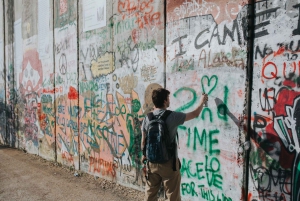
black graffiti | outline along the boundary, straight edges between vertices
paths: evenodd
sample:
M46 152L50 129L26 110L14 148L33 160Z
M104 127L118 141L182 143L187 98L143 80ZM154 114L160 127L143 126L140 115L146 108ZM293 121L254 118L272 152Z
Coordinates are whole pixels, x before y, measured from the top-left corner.
M71 46L71 37L66 37L66 38L57 44L55 44L55 50L56 54L58 54L65 50L69 49Z
M226 45L226 40L228 36L231 40L231 41L235 41L235 37L236 39L237 37L238 43L240 46L242 43L241 31L245 33L245 32L243 29L247 28L243 26L240 29L239 27L237 19L236 18L233 22L232 29L230 30L225 24L224 26L223 33L223 37L222 41L221 38L219 31L219 26L220 25L216 24L211 34L210 40L206 40L200 44L199 45L199 40L202 36L202 35L206 33L210 33L209 28L206 29L200 32L195 39L194 44L194 45L196 49L200 49L207 45L210 47L211 45L212 40L215 38L217 39L219 45Z
M258 54L259 54L261 58L265 58L268 54L269 55L273 53L273 50L265 44L263 49L262 51L259 45L256 46L255 51L255 59L257 59Z
M16 139L15 131L14 127L13 114L12 106L10 105L5 105L5 103L1 102L0 103L0 134L3 140L4 140L4 144L9 145L12 147L15 147Z
M275 16L273 17L276 17L276 11L281 7L275 7L277 8L273 8L259 12L256 13L256 21L260 22L260 23L255 25L255 32L255 38L257 38L268 35L269 34L267 30L265 27L270 24L270 21L265 21L266 19L270 19L273 13ZM257 31L257 30L260 30L261 28L261 31Z
M281 200L280 197L284 199L284 194L288 195L291 193L287 191L286 186L290 186L291 185L292 175L292 171L283 169L277 165L275 161L273 161L271 165L268 168L261 166L254 168L252 164L250 164L250 174L253 181L253 183L256 189L259 193L259 197L265 198L266 196L268 197L272 197L277 198L279 198L274 200ZM281 195L276 195L278 194L271 195L272 190L279 187L280 192L284 193Z
M298 15L298 22L297 29L293 30L293 35L300 35L300 15ZM300 14L300 4L297 4L292 7L297 8L298 8Z
M173 44L177 42L179 42L179 48L180 52L176 54L176 58L178 56L180 56L186 53L186 51L182 51L182 45L183 47L182 40L183 38L187 38L187 34L183 36L181 36L173 40L172 43Z
M106 52L106 48L102 46L96 45L97 46L91 45L84 51L82 48L80 51L80 56L84 57L83 58L83 61L85 61L89 58L91 60L96 60L96 58L101 56L102 55ZM109 41L108 43L110 43Z
M62 53L59 60L59 70L62 75L65 75L67 72L67 58L65 54L66 53Z
M261 129L265 128L267 125L266 117L263 116L258 114L256 114L254 115L253 128L254 130L258 128Z
M273 88L268 88L270 89L265 88L263 93L262 95L262 90L260 87L259 92L260 104L263 111L267 111L268 113L268 114L273 110L274 106L276 103L277 102L275 96L276 96L276 92L275 88L271 87ZM263 102L263 97L264 99L264 105ZM271 96L270 94L271 92Z
M128 68L132 68L133 72L136 72L138 67L139 57L139 49L138 44L133 45L133 42L131 37L129 37L127 41L127 43L125 43L125 47L121 51L119 47L119 49L121 56L121 57L119 60L119 62L121 63L121 67L122 66L126 65Z

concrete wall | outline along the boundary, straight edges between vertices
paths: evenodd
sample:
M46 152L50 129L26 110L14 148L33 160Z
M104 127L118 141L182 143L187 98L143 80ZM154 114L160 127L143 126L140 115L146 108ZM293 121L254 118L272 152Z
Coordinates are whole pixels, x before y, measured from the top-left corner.
M209 100L199 117L186 123L179 128L179 154L182 164L181 173L182 177L181 188L182 200L247 200L251 201L274 200L299 200L299 161L298 108L300 63L298 59L300 30L298 1L292 0L250 2L241 0L166 0L107 0L104 9L98 9L98 20L106 19L103 27L86 31L88 13L85 0L20 0L16 1L2 0L0 8L0 71L0 143L16 147L99 177L115 181L122 185L142 190L146 184L142 172L140 143L141 137L140 125L144 117L152 108L151 90L163 86L171 91L171 110L191 112L197 105L203 92L209 93Z
M255 30L254 50L253 61L253 96L251 106L252 113L251 118L251 127L253 131L251 134L251 142L252 148L249 159L250 165L249 195L254 199L260 198L278 200L300 200L300 195L299 186L300 182L299 171L299 104L299 41L300 37L299 26L299 2L294 0L289 1L261 2L256 2L256 26L261 28Z

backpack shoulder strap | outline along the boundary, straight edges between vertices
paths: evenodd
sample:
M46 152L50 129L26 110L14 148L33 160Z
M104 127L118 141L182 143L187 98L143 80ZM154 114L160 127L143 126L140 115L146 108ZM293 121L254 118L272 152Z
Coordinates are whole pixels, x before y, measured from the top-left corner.
M148 120L151 121L152 120L154 116L153 112L151 112L147 114Z
M166 120L168 116L173 112L169 110L166 110L160 118L161 119L164 121Z

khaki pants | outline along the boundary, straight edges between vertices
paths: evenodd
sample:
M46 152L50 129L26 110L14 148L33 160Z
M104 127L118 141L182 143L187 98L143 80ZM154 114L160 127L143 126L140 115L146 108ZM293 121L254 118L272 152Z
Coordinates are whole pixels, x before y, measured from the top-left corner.
M145 201L158 201L157 194L161 186L161 182L163 182L165 192L168 199L166 200L171 201L181 201L180 192L181 177L179 167L179 160L176 161L176 171L173 171L172 164L173 166L173 159L172 159L167 162L163 164L149 163L148 170L148 180L146 180L145 195Z

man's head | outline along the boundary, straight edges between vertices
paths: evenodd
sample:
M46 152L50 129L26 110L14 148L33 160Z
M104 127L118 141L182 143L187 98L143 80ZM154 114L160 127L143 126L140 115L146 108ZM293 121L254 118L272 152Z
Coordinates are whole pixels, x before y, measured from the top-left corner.
M154 104L156 108L162 108L166 107L165 108L169 107L170 102L169 100L169 96L170 92L167 90L163 88L159 88L154 90L153 90L152 94L152 98L153 104Z

